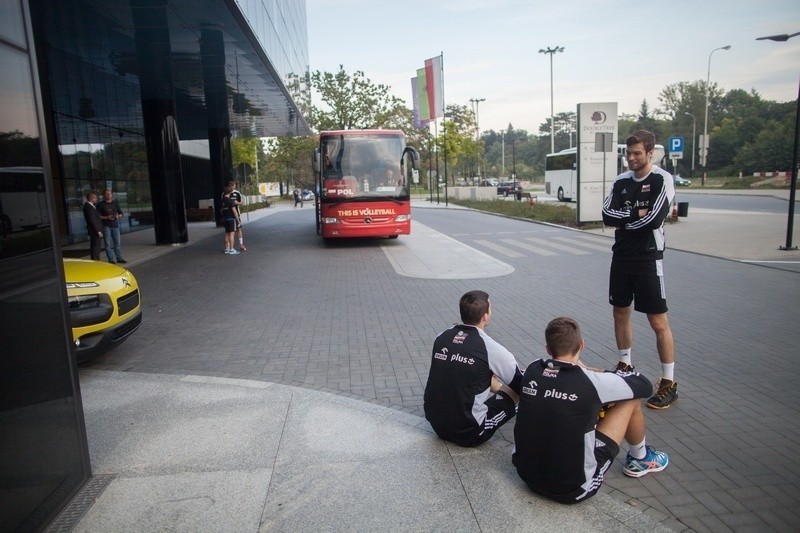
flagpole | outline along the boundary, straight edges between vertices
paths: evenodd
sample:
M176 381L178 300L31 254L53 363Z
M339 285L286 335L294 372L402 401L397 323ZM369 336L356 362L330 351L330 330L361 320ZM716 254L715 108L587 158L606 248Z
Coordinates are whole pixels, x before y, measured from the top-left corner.
M440 201L439 184L439 161L438 138L438 124L437 119L434 119L434 145L436 156L436 183L437 201L438 205Z
M442 91L442 102L443 124L443 130L445 135L444 152L444 165L445 187L445 204L448 205L448 179L447 156L447 147L446 140L447 142L446 127L446 105L444 95L445 94L444 87L444 68L443 51L440 51L440 55L441 59L440 63L441 67Z
M433 172L432 168L433 156L432 157L433 152L434 144L430 142L430 136L428 135L429 144L428 159L428 177L429 197L431 205L433 202L433 193L432 180ZM428 134L430 134L430 129L428 124ZM437 178L437 185L438 183L438 176Z

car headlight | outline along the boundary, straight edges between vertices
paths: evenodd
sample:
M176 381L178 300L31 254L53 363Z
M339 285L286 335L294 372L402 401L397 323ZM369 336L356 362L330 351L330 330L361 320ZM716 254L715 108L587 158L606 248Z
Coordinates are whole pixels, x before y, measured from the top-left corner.
M83 295L81 296L72 296L68 297L68 302L70 311L80 310L84 309L95 308L100 305L100 299L99 295Z
M95 282L66 282L66 289L77 289L92 288L99 287L99 284Z

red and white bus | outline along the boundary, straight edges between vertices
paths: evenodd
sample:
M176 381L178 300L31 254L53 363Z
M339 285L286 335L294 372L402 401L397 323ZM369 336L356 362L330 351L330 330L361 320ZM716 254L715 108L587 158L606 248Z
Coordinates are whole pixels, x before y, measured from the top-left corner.
M410 234L411 224L411 212L409 188L412 172L419 169L419 155L415 149L406 145L404 132L396 130L341 130L321 132L319 148L314 152L314 168L316 184L316 195L317 233L325 239L359 237L383 237L396 238L400 235Z

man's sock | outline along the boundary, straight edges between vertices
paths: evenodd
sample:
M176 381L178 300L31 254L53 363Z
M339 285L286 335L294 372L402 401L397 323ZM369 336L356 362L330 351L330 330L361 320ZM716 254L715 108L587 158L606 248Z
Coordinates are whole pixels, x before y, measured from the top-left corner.
M671 381L674 381L674 362L668 364L662 363L662 377Z
M629 454L636 459L644 459L646 456L646 439L642 439L641 443L635 444L631 444L629 450Z
M623 349L619 349L619 361L623 362L628 365L631 365L631 354L632 348L627 348Z

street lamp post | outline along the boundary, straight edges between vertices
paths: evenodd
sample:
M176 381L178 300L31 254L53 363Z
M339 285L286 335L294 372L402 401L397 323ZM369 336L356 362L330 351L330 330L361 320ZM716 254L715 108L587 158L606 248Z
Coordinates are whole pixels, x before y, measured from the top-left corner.
M505 154L504 139L505 131L500 131L501 137L501 176L505 176Z
M479 114L479 104L485 100L485 98L473 98L469 101L474 104L474 111L476 119L476 143L480 142L480 137ZM478 174L480 174L480 162L478 162ZM473 179L473 186L474 184L474 177Z
M798 88L798 97L796 109L796 117L794 141L793 147L789 202L788 219L785 246L778 248L781 250L793 250L798 248L792 245L794 218L794 213L798 171L798 143L800 135L800 85ZM780 42L784 42L791 38L800 34L800 31L793 34L785 34L760 37L755 40L770 40Z
M480 133L479 120L479 104L485 101L485 98L474 98L469 100L474 104L474 108L476 120L476 141L479 140Z
M685 113L693 118L693 123L692 146L692 165L691 163L692 176L694 176L695 166L696 141L696 117L692 113L686 112Z
M711 60L713 53L719 50L729 50L732 45L727 45L722 47L716 48L710 52L708 60L707 83L705 89L706 94L705 103L705 117L703 141L700 148L701 154L701 163L703 167L703 171L701 185L705 186L705 181L707 174L707 156L710 144L708 140L708 116L710 85L710 74Z
M515 151L516 139L512 139L512 178L514 185L515 190L516 188L516 179L517 181L516 174L515 155Z
M555 53L564 51L564 47L555 46L557 47L549 47L546 49L540 49L538 53L549 54L550 56L550 89L551 111L551 115L550 119L551 125L551 153L555 153L554 146L554 116L553 93L553 56Z

